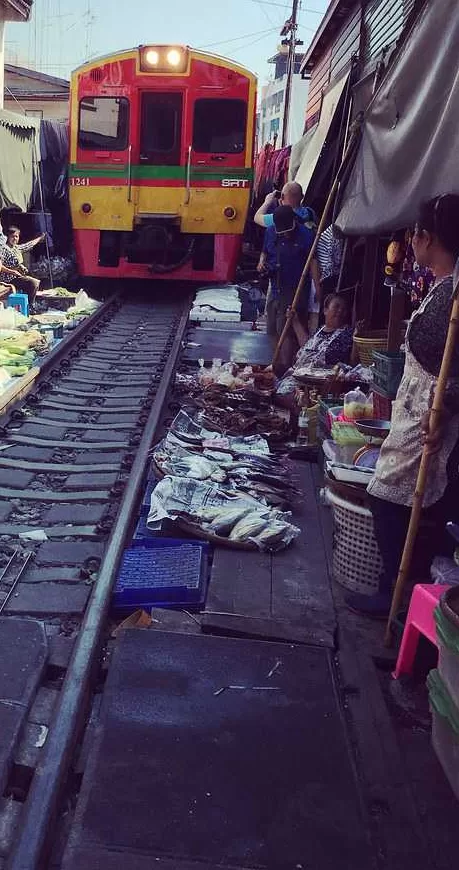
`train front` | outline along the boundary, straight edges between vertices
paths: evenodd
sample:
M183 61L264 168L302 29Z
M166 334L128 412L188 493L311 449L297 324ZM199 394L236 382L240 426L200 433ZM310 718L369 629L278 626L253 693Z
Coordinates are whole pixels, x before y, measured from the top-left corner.
M250 72L232 62L183 47L147 46L90 62L73 73L71 88L70 152L70 200L79 274L92 278L173 279L204 282L233 280L249 205L252 174L256 80Z

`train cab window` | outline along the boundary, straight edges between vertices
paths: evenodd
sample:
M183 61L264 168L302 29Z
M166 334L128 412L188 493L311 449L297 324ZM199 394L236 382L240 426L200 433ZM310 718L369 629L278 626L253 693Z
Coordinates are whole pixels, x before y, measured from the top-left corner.
M243 100L229 99L200 99L195 102L193 130L193 148L196 152L205 153L239 154L245 150L247 114L247 105Z
M125 150L128 144L129 122L129 101L123 97L85 97L80 101L79 118L79 134L78 143L80 148L88 150L107 150L120 151Z
M182 93L143 93L141 107L140 161L156 165L174 165L180 162L182 112Z

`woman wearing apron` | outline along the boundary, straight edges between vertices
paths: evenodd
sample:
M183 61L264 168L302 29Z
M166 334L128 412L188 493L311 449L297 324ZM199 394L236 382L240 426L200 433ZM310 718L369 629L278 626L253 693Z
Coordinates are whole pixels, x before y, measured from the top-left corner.
M452 306L453 272L459 253L459 195L448 194L435 198L421 207L413 239L413 249L418 263L431 269L436 278L432 288L418 310L412 316L406 337L406 357L403 377L393 405L391 432L382 446L374 477L368 489L376 536L383 563L378 593L371 596L355 593L346 596L346 602L351 609L375 618L386 618L389 612L393 588L397 575L409 522L412 503L423 447L427 441L431 454L431 461L424 501L424 517L432 523L435 531L432 536L433 554L446 552L448 547L445 525L448 520L455 520L459 514L458 462L459 456L459 346L455 348L440 426L432 438L428 436L429 416L442 359Z

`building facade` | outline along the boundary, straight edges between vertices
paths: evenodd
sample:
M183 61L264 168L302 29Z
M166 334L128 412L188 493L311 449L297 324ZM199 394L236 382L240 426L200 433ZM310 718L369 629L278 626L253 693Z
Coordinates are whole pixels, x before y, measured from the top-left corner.
M27 22L30 18L33 5L33 0L0 0L0 109L4 108L4 104L3 100L4 94L4 76L5 54L5 29L7 21L22 22Z
M275 65L274 79L262 88L258 124L258 147L260 148L270 142L279 148L281 142L284 117L285 99L287 80L286 70L287 58L285 53L280 52L268 61ZM309 83L300 74L302 55L297 57L292 82L290 110L286 144L291 145L300 138L303 132L305 107L307 102Z
M5 63L4 102L4 107L14 112L42 120L67 121L69 112L69 84L67 80L47 75L41 72Z

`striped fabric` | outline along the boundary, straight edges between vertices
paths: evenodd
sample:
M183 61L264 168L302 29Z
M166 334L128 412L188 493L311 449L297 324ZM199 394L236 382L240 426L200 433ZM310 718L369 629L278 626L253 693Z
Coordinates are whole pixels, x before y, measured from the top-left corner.
M335 237L332 226L330 226L321 234L317 247L317 257L319 264L321 276L322 280L338 275L340 270L342 251L342 242Z

